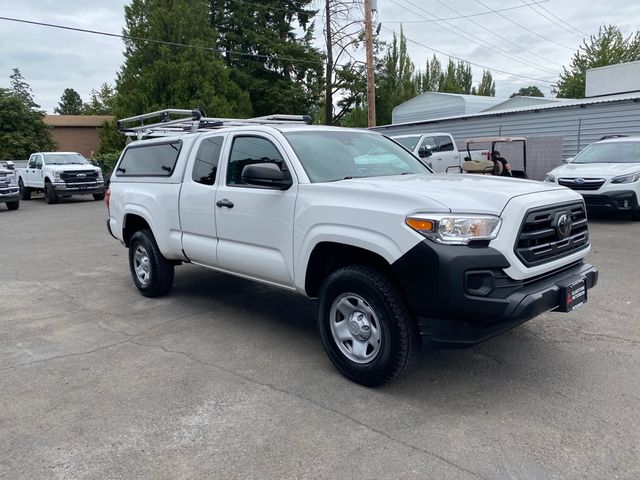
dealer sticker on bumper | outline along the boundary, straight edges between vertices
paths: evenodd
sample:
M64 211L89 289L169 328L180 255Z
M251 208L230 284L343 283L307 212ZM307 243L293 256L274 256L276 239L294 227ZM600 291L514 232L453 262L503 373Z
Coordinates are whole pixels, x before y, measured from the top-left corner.
M587 302L587 290L584 279L580 280L561 287L560 292L560 304L558 310L565 312L569 312L578 308Z

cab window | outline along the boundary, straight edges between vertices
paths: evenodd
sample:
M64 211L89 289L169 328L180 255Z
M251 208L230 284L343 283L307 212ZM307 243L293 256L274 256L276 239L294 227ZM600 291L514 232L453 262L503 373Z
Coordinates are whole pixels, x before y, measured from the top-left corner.
M224 138L223 136L217 136L203 139L197 152L193 167L192 176L193 181L205 185L214 185L221 151Z

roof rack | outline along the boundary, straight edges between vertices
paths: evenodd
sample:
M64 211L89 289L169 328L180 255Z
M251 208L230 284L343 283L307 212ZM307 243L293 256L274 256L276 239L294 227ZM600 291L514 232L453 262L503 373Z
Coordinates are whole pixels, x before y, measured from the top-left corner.
M311 116L305 115L298 115L276 114L245 119L206 117L203 108L193 110L175 109L167 109L148 113L122 119L117 122L118 131L126 135L140 139L147 137L158 137L179 135L229 126L258 125L312 124ZM147 125L145 121L151 121Z

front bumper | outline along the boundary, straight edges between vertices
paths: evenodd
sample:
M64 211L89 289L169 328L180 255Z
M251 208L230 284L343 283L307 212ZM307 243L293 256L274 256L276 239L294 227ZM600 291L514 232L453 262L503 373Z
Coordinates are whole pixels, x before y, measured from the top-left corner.
M598 271L592 266L581 261L552 272L521 281L511 279L502 271L510 265L503 255L491 247L446 246L423 241L393 265L410 307L417 319L419 332L428 346L444 348L466 348L507 331L545 312L557 309L561 304L562 285L584 279L586 290L591 289L597 283ZM486 285L473 281L476 274L481 278L490 278Z
M8 187L6 188L0 188L0 203L14 202L19 200L19 187Z
M55 182L53 185L56 194L61 196L68 195L101 194L105 192L105 187L103 182L93 182L85 184L71 184Z
M636 192L631 190L623 190L619 191L615 191L599 194L582 194L587 208L593 211L628 211L640 209Z

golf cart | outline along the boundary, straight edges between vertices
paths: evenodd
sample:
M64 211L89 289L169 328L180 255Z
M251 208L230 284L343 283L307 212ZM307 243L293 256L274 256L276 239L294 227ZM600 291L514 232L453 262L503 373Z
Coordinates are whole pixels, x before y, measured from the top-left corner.
M528 178L526 172L527 166L526 141L526 137L507 137L498 136L494 137L479 137L466 140L466 147L467 155L461 169L465 173L492 175L502 175L503 165L499 162L494 162L491 158L491 152L497 151L496 145L500 143L505 143L509 144L518 142L522 142L522 162L523 170L518 170L513 167L513 162L509 161L512 166L511 172L513 178ZM471 146L486 145L491 144L486 160L472 160Z

